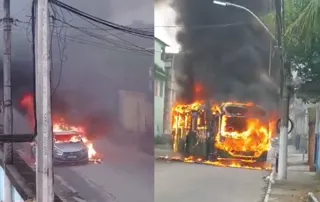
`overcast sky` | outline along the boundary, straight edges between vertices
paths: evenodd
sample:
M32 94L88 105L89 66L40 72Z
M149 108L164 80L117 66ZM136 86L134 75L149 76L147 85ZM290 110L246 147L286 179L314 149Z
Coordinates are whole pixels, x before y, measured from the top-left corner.
M171 52L177 52L179 49L179 45L176 40L176 35L179 30L179 27L176 27L175 21L176 19L176 13L169 5L170 1L169 0L165 0L163 1L158 1L161 2L157 4L156 3L154 12L155 20L155 36L168 44L170 47L167 48L166 51Z

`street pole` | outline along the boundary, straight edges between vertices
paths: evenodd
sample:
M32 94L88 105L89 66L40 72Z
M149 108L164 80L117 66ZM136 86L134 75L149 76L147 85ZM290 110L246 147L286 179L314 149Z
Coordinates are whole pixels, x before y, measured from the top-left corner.
M249 9L243 6L236 4L228 2L217 1L215 0L212 2L217 5L228 7L232 7L240 9L245 11L251 15L251 16L255 18L264 29L272 38L275 42L276 40L276 38L275 37L265 24L261 21L259 17Z
M11 94L11 27L12 19L10 16L10 0L4 0L3 3L4 16L3 21L3 41L4 45L3 62L3 94L4 116L4 135L13 135L13 119L12 121L13 114ZM4 158L3 156L4 163L4 168L6 172L7 170L6 165L13 165L13 156L12 152L13 148L13 143L4 143ZM5 190L4 197L4 202L12 202L13 187L9 179L5 173L5 184L4 188Z
M235 4L228 2L215 1L212 2L217 5L224 6L229 6L241 9L247 12L253 16L277 43L278 49L280 52L280 59L281 89L280 93L281 97L280 103L281 102L280 106L281 120L280 127L279 150L279 155L277 159L279 163L278 168L278 178L281 180L286 179L287 175L287 151L288 133L289 111L290 97L289 86L291 82L291 66L290 62L286 60L282 44L283 40L284 20L284 8L283 0L275 0L276 18L277 34L277 38L275 38L271 31L267 28L257 15L255 15L252 11L247 8L240 5Z
M280 52L280 61L281 69L280 67L281 81L281 90L280 94L281 98L280 103L280 111L281 115L279 144L278 167L278 173L277 177L279 180L283 180L287 179L287 167L288 145L288 128L289 116L290 94L289 90L290 74L290 63L286 60L283 47L283 30L284 28L283 4L282 0L275 0L276 17L277 37L278 45L278 49Z
M37 138L36 172L37 184L36 191L37 197L36 202L54 202L53 181L53 171L52 158L53 140L52 131L51 108L50 74L51 57L50 52L49 21L48 4L48 0L38 0L37 4L36 49L37 54L36 59L36 95L40 97L36 97L36 107L38 115L37 118L37 130L38 134Z

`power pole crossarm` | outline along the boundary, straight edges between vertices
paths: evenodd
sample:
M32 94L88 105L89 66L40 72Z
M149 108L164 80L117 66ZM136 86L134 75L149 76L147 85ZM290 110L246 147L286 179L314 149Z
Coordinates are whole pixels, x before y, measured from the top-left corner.
M13 128L12 130L13 124L12 116L13 112L12 110L11 89L11 26L12 20L10 16L10 0L4 0L3 3L4 16L3 21L3 41L4 45L3 62L3 94L4 116L4 135L11 135L13 132ZM4 143L4 166L8 165L13 164L12 143ZM13 187L6 173L5 180L5 195L4 202L12 202Z

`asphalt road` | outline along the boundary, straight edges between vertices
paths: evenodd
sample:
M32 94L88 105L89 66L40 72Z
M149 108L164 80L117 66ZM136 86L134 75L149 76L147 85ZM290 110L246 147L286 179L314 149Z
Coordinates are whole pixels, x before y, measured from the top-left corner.
M78 192L78 195L86 201L91 202L151 202L154 198L154 160L153 156L149 156L139 151L135 146L121 146L111 143L105 139L95 142L96 150L105 156L101 164L91 164L82 166L60 167L55 168L55 174L63 179L67 185Z
M268 175L269 172L264 171L217 167L197 164L191 164L168 162L160 162L155 163L155 202L175 202L179 201L188 202L196 202L198 201L205 202L257 202L261 201L265 193L266 187L266 183L263 178Z
M154 200L154 156L149 156L139 150L136 144L129 145L118 145L117 143L113 143L105 139L101 139L94 142L97 153L98 152L104 156L102 163L98 164L94 164L71 166L55 167L54 170L56 186L55 184L55 191L63 194L59 195L66 196L70 202L70 196L72 199L76 197L88 202L150 202ZM19 148L21 154L26 161L29 162L30 166L34 167L32 160L28 155L30 148L27 147L23 148Z

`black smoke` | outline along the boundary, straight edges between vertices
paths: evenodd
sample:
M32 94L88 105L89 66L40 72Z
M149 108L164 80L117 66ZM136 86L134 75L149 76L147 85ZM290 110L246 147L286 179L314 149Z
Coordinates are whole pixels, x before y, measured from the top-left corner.
M57 89L52 97L52 112L58 116L64 117L67 123L77 125L85 126L88 132L93 137L104 135L111 135L113 131L114 127L122 127L118 125L119 105L119 90L125 90L146 93L148 92L148 81L149 68L153 63L153 58L147 55L137 52L124 49L119 50L115 47L106 44L107 50L94 47L86 44L73 43L69 40L66 45L66 50L64 54L68 56L67 60L61 65L59 58L59 51L55 46L53 47L52 84L52 89L56 88L59 72L62 69L61 82ZM20 40L19 43L14 43L12 50L12 95L14 107L26 116L27 110L22 107L20 103L23 97L27 94L33 94L34 83L33 78L33 69L31 49L31 44L26 40ZM153 41L139 38L135 36L121 34L121 38L139 46L149 48L153 48ZM135 22L129 26L136 27L152 27L152 25L146 24L139 22ZM0 83L3 84L2 58L0 58ZM84 37L83 40L93 40L90 36Z
M269 63L269 55L270 37L248 12L234 7L225 7L218 5L214 5L212 0L203 0L199 1L191 0L175 0L172 5L178 15L177 24L182 26L183 30L178 33L177 39L182 47L182 62L180 72L183 75L177 78L179 84L182 89L180 99L187 102L193 102L196 98L193 91L196 82L203 85L205 90L205 97L219 101L231 100L244 101L252 101L260 104L269 106L274 104L276 99L276 90L265 83L261 76L267 74ZM248 8L258 15L261 15L267 11L266 1L260 0L233 0L231 2Z

